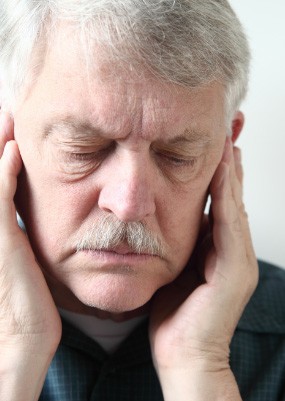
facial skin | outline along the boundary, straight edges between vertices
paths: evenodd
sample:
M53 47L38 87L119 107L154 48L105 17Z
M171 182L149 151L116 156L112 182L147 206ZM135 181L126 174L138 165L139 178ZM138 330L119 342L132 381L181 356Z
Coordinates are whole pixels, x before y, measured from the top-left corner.
M47 56L39 78L15 113L15 138L18 143L24 165L18 184L17 205L26 225L34 252L45 273L57 305L79 312L90 313L90 307L113 313L121 313L139 308L148 302L157 289L173 280L181 273L193 250L200 226L209 184L222 156L226 133L222 87L216 84L191 92L177 86L164 84L147 76L141 79L121 73L120 80L106 76L99 61L94 58L94 72L88 79L73 38L67 35L65 48L58 40ZM110 214L122 222L143 222L148 229L160 239L165 249L164 257L144 255L125 254L126 249L103 253L89 252L75 252L75 246L100 217ZM116 77L116 66L109 66L113 69Z

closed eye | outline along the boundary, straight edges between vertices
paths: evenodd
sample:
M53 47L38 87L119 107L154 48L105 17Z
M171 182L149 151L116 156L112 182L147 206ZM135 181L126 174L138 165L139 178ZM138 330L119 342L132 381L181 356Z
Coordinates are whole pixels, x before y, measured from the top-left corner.
M185 152L177 153L179 152L168 151L164 149L153 149L154 158L157 165L160 169L162 174L166 177L172 182L176 184L188 183L190 180L194 180L200 170L202 164L203 154L195 154L195 156L189 152L189 156Z
M73 181L85 177L89 176L92 172L96 171L112 152L115 148L116 144L112 142L100 147L84 144L75 146L74 144L67 144L57 151L56 154L57 159L59 162L58 166L61 173L65 175L65 180L69 181Z
M197 158L188 158L190 159L181 158L174 156L172 156L161 154L159 156L164 162L169 164L173 166L174 167L194 167L194 166L196 162Z
M70 161L81 162L90 162L92 161L97 162L102 160L106 157L113 151L115 147L115 146L114 142L108 146L101 149L95 151L86 149L86 151L76 152L78 151L68 151L67 154Z
M163 163L164 165L176 168L189 167L194 167L196 163L197 159L197 157L183 157L176 154L177 153L173 154L169 152L163 152L155 151L155 154L157 158L159 158L160 163Z

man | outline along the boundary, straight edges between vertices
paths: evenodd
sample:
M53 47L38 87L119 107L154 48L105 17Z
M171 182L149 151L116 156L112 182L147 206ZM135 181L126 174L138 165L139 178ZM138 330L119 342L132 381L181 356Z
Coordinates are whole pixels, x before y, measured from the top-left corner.
M246 94L249 56L247 43L238 20L226 1L166 1L162 2L126 0L102 1L38 1L1 1L1 68L3 80L3 111L1 116L0 215L0 276L1 400L12 401L49 400L220 400L284 400L284 309L278 316L277 301L268 309L259 303L279 291L284 283L284 273L272 267L271 278L279 283L274 288L265 281L261 266L261 284L241 319L243 311L257 285L258 271L242 197L242 171L240 150L233 145L243 128L244 118L238 107ZM27 236L17 226L16 207L25 225ZM211 199L210 218L203 216L208 194Z

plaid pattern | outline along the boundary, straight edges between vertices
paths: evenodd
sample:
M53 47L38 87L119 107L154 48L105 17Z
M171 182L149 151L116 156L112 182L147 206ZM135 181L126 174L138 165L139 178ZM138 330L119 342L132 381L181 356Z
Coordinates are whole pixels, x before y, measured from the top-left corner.
M67 323L63 321L63 334L61 343L50 367L41 396L39 401L163 401L161 389L151 359L151 353L148 338L148 322L147 320L130 335L116 352L110 356L95 342ZM247 307L239 323L231 345L231 366L236 378L244 401L285 401L285 271L260 261L260 283L255 293Z

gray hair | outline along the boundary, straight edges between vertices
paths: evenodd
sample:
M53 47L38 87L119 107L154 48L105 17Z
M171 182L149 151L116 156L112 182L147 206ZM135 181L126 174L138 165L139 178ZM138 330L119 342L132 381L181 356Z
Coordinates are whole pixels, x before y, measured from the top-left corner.
M11 103L26 83L30 74L35 79L44 60L45 50L52 45L52 32L56 32L55 28L60 21L65 20L75 23L85 43L99 43L111 62L116 60L116 65L120 64L135 71L142 67L150 71L157 77L167 82L177 84L187 88L197 88L214 81L221 82L225 88L227 112L231 114L237 110L247 91L250 54L246 37L239 21L227 0L74 0L0 0L0 76L4 83L4 94L7 103ZM92 57L92 46L85 45L84 50L88 52L88 58ZM36 53L42 57L33 57Z
M123 222L118 220L111 214L107 214L105 215L100 215L98 219L91 229L87 230L76 244L76 248L77 252L84 250L88 251L97 250L97 251L112 250L123 244L129 246L129 252L132 252L140 254L148 254L158 256L164 258L166 253L164 245L160 238L149 230L143 222Z

